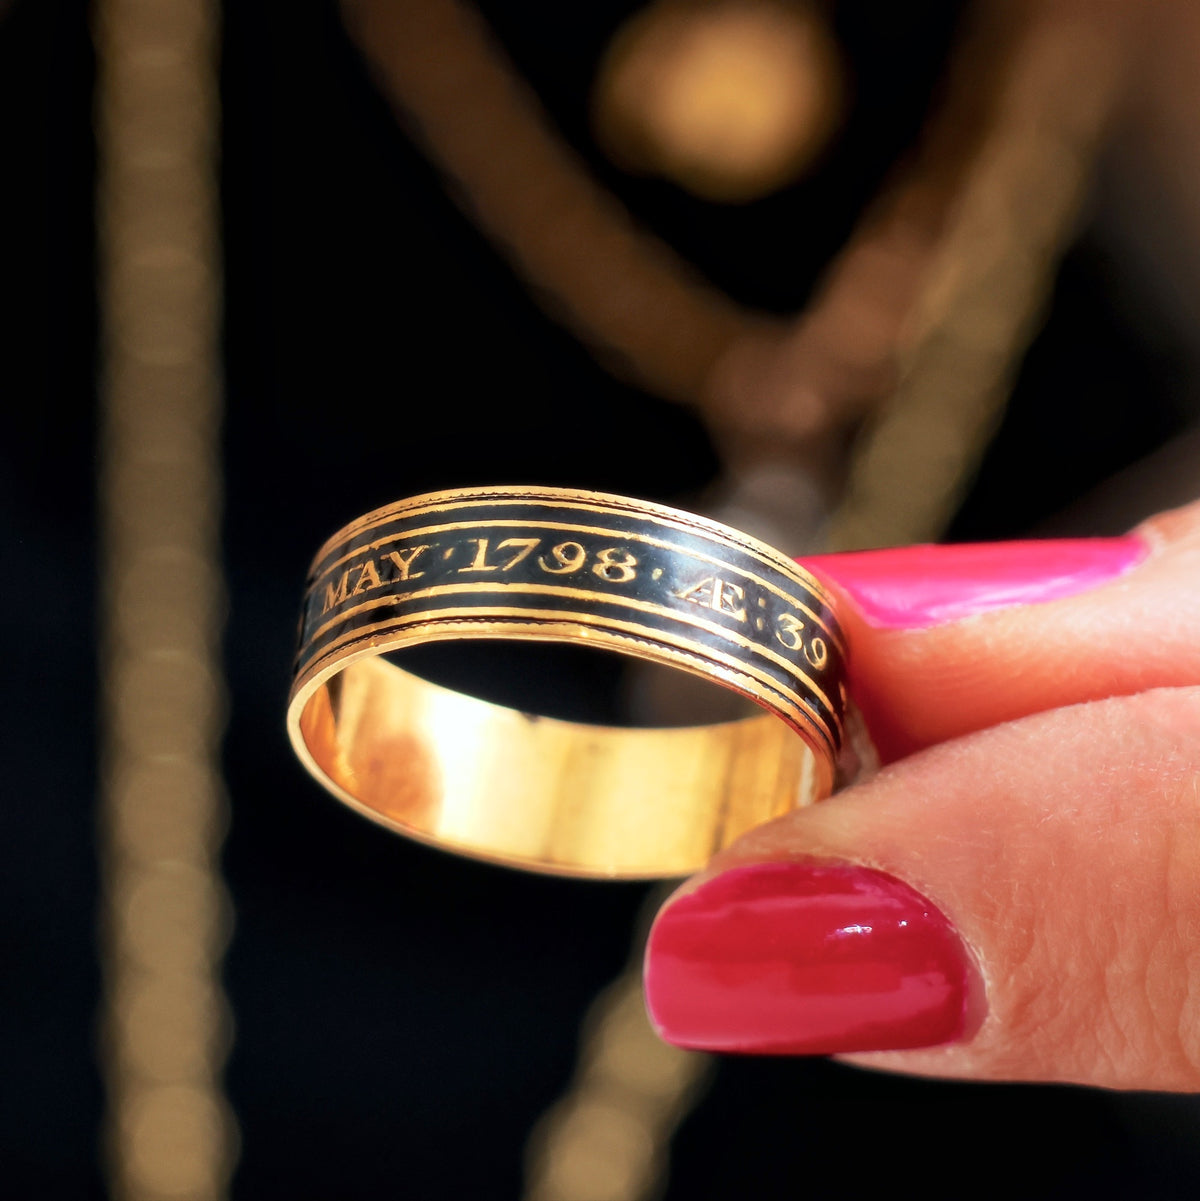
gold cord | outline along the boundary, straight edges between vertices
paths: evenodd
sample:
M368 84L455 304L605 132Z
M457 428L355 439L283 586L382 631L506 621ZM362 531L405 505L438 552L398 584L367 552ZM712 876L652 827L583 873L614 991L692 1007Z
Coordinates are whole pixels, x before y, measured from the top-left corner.
M225 821L225 800L217 760L225 706L218 647L225 600L219 560L219 331L217 5L211 0L102 0L94 14L98 70L98 211L102 332L101 509L102 513L101 796L99 819L104 990L101 1057L107 1095L105 1151L110 1194L119 1201L217 1201L226 1196L237 1131L220 1083L232 1027L218 971L232 916L216 861Z
M680 1050L661 1041L649 1026L642 999L642 959L649 922L671 889L659 887L651 892L637 926L629 962L623 973L594 1000L583 1023L576 1072L564 1096L545 1113L533 1129L526 1148L526 1180L523 1201L641 1201L659 1194L667 1171L667 1154L673 1132L704 1092L711 1078L712 1060L705 1054Z

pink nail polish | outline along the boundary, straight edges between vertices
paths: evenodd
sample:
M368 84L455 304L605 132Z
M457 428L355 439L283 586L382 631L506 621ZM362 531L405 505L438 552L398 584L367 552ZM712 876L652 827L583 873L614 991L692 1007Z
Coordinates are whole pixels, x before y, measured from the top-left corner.
M1056 600L1083 592L1124 574L1147 556L1148 546L1136 536L1107 539L1056 540L957 545L932 545L815 556L804 560L802 565L845 590L870 625L885 628L925 628L1008 606Z
M648 941L645 970L646 1001L651 1018L664 1040L686 1047L725 1052L788 1054L826 1054L925 1047L953 1040L962 1034L970 968L965 948L943 914L906 884L883 873L857 866L771 862L729 869L668 904L657 919Z

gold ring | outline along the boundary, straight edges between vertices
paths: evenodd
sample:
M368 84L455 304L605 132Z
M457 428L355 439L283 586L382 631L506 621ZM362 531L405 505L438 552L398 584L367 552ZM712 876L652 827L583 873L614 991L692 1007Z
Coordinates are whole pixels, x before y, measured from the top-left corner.
M317 552L307 582L287 721L297 755L321 784L351 807L394 830L456 852L532 869L570 875L648 878L689 874L747 829L830 793L843 728L845 647L829 595L819 582L781 552L716 522L661 505L591 491L534 487L484 487L433 492L375 510L340 530ZM404 650L418 644L473 639L567 642L608 650L700 675L750 699L770 712L703 726L649 729L588 725L520 712L442 687L404 669Z

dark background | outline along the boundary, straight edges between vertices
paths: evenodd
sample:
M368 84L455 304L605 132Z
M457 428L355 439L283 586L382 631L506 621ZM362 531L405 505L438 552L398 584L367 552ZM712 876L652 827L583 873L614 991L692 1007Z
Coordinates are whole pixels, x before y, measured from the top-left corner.
M426 489L468 483L531 481L589 486L671 501L701 489L720 467L712 443L689 414L619 383L544 314L463 214L375 91L330 2L239 0L225 12L223 181L227 279L226 558L231 605L225 654L232 708L224 757L233 818L223 861L238 919L224 974L238 1028L226 1079L244 1139L233 1195L257 1201L403 1196L426 1201L517 1198L526 1133L572 1073L579 1020L593 994L621 969L644 887L551 880L462 861L390 836L329 800L295 763L282 728L296 606L308 556L332 530L369 508ZM7 1196L101 1197L96 1141L102 1098L93 1049L99 978L95 944L95 417L90 38L81 0L19 0L0 10L0 233L9 305L0 370L5 435L0 440L0 602L9 685L0 726L3 1075L0 1079L0 1181ZM911 1192L929 1198L1010 1193L1024 1197L1194 1197L1200 1187L1200 1108L1193 1098L1117 1095L1082 1089L913 1082L819 1062L727 1059L673 1145L669 1201ZM604 0L489 0L480 7L579 150L640 217L740 301L795 311L886 171L918 131L953 28L957 4L848 0L836 6L838 37L854 69L856 101L843 135L812 178L763 202L727 210L616 172L591 148L584 105L598 50L633 4ZM1064 507L1183 428L1190 412L1191 360L1167 332L1099 225L1087 223L1061 269L1048 322L1026 359L1008 415L950 535L960 540L1020 535L1054 522Z

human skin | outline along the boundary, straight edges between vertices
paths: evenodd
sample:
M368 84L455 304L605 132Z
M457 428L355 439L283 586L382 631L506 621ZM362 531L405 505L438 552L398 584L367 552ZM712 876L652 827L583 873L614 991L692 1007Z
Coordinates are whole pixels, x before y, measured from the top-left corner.
M1127 539L1096 541L1097 562L1063 578L1040 548L1003 550L971 588L955 549L884 552L891 560L833 556L806 564L834 590L851 650L851 689L886 766L826 801L749 832L668 900L653 929L646 960L649 1013L665 1038L686 1045L750 1051L838 1054L861 1065L942 1077L1068 1082L1117 1088L1200 1089L1200 503L1153 518ZM877 982L889 973L929 989L928 1012L901 1012ZM847 925L830 890L853 881L859 915ZM836 1015L865 1005L877 1020L841 1030ZM833 945L865 947L862 961L839 967L831 957ZM904 936L872 951L888 919ZM913 933L920 923L894 919L924 905L925 936ZM905 931L926 940L905 951ZM878 587L891 572L897 588Z

